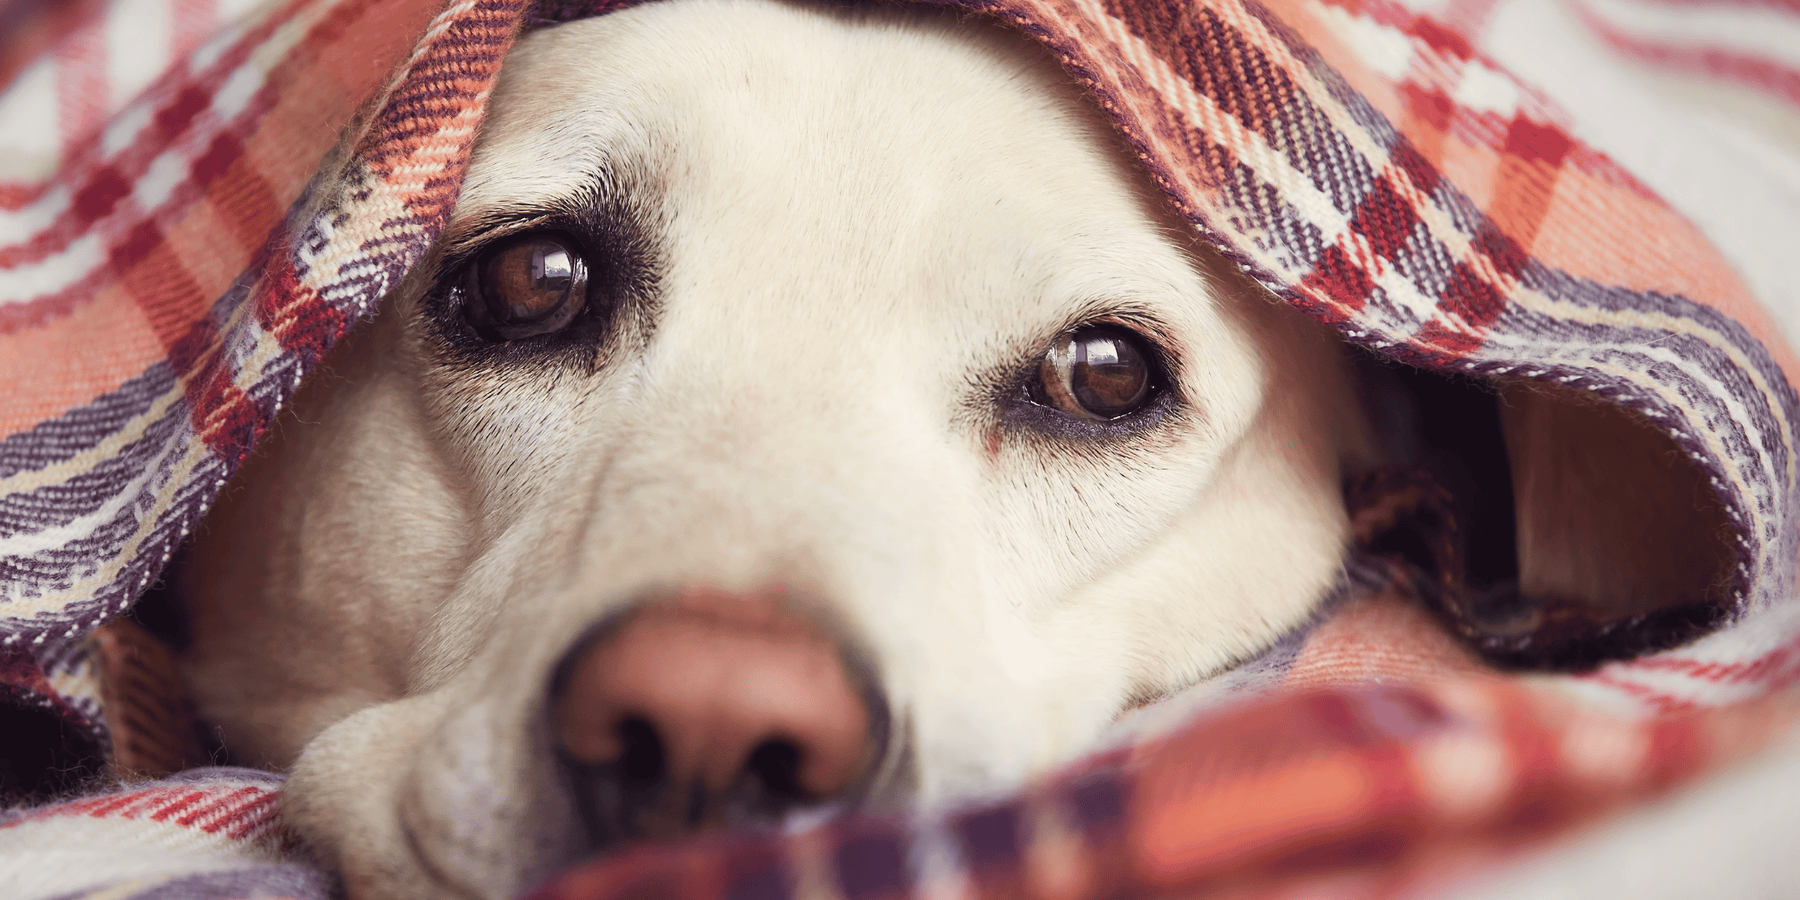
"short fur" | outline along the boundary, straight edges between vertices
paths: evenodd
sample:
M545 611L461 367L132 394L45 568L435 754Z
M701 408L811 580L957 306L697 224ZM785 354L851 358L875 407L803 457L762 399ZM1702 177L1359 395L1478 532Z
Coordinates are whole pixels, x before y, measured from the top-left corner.
M848 11L727 0L681 0L571 23L524 36L508 60L449 231L425 264L304 388L205 524L181 577L195 638L184 659L202 709L239 761L291 770L285 814L362 898L506 896L583 852L552 766L544 715L549 672L581 633L644 592L703 583L741 589L777 582L804 592L861 649L889 697L897 734L871 803L929 802L1017 781L1080 752L1120 711L1219 673L1303 620L1338 578L1349 529L1338 485L1368 446L1338 342L1194 243L1087 99L1039 48L991 25L901 7ZM450 271L483 236L555 215L606 236L610 308L599 326L541 352L482 345L457 326ZM1168 370L1168 394L1126 426L1084 422L1031 403L1022 388L1055 335L1088 322L1121 322L1154 337Z

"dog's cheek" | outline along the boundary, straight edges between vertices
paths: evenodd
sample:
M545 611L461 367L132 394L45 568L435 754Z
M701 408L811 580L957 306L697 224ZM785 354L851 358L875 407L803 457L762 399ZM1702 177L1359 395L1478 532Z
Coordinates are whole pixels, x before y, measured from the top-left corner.
M548 726L533 702L521 702L509 691L469 700L474 688L466 680L439 692L459 699L418 750L414 769L400 796L399 817L423 866L439 883L462 886L478 897L507 897L571 864L584 850L584 834L559 769L553 762Z
M394 697L404 690L415 636L456 577L468 531L460 502L434 455L404 381L380 365L385 336L378 331L354 336L331 357L331 368L305 387L306 395L277 423L199 531L176 581L194 636L182 659L204 717L224 729L226 742L239 763L285 767L315 732L366 704Z
M283 791L283 819L329 867L342 871L351 900L403 900L431 896L507 897L577 857L579 834L573 813L554 780L555 769L540 758L541 740L499 739L521 729L529 732L528 705L480 697L466 684L368 708L337 722L310 744L295 766Z

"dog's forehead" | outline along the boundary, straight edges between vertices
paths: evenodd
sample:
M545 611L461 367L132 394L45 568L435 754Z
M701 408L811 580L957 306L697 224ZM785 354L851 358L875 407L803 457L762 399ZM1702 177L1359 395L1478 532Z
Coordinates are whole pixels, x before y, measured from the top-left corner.
M542 30L524 37L504 70L456 217L459 224L542 206L575 203L599 189L629 192L661 210L663 246L675 280L696 287L744 280L748 264L770 285L796 277L785 270L833 260L832 271L808 273L810 279L837 277L834 302L891 304L899 294L931 316L978 314L992 305L969 302L997 292L1044 305L1044 317L1070 316L1069 307L1099 297L1196 294L1192 271L1116 137L1046 54L1022 36L917 10L840 11L792 5L720 3L702 32L655 4ZM895 28L901 15L914 27Z

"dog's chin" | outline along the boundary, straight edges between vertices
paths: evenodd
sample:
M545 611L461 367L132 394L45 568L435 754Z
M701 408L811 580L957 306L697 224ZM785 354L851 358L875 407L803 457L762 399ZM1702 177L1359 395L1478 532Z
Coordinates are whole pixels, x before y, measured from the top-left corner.
M621 842L598 839L585 825L556 756L540 702L496 690L492 679L467 670L439 688L407 698L370 706L331 725L308 743L293 767L283 797L283 819L326 865L340 872L352 900L397 900L421 897L510 898L584 859L616 849ZM1008 790L1077 748L1072 743L1099 729L1117 703L1097 695L1084 700L1072 684L1055 709L1033 709L1018 696L1009 714L941 706L928 714L902 708L909 732L881 766L873 783L853 801L801 807L759 827L802 830L844 813L921 812L978 794ZM994 752L995 746L1020 748L1014 756ZM486 693L470 689L469 682L488 681ZM1009 680L996 670L986 681Z
M341 872L348 895L359 900L424 897L494 898L512 896L579 858L588 850L575 812L559 788L554 767L533 764L527 742L495 740L495 730L510 724L526 728L524 718L487 699L461 703L453 690L441 690L369 707L332 725L305 747L283 791L283 819L329 866Z

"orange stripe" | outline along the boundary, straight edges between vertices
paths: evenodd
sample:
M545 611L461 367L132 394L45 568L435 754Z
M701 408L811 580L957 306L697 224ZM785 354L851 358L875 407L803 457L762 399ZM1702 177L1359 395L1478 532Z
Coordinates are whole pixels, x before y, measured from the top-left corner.
M149 248L145 256L122 274L121 281L126 289L137 301L147 321L165 348L172 348L205 313L210 303L201 287L182 263L180 258L158 231L159 242Z
M248 266L254 252L268 240L265 233L253 241L240 222L229 217L215 205L210 195L189 207L180 219L170 224L166 230L166 245L180 260L196 284L202 288L201 298L207 311Z
M1515 130L1539 131L1557 146L1548 149L1551 159L1538 158L1530 146L1509 147L1497 160L1493 202L1485 208L1489 219L1501 232L1514 240L1523 252L1534 256L1535 238L1552 210L1552 201L1566 167L1563 162L1574 143L1556 125L1538 126L1521 116L1514 121Z
M1785 372L1800 372L1800 362L1776 324L1727 260L1687 218L1659 202L1580 170L1567 168L1558 184L1556 200L1529 250L1533 256L1572 275L1636 290L1666 292L1702 302L1740 323L1768 349L1775 363Z
M94 301L41 327L0 338L0 383L9 386L0 405L0 436L16 433L88 403L143 372L150 365L164 359L167 352L124 287L116 285L102 290Z
M223 290L249 262L253 253L265 245L282 221L285 207L298 195L301 186L296 181L297 173L284 173L283 193L294 195L283 200L265 177L259 161L248 157L248 149L233 136L221 135L209 152L212 158L231 157L220 174L206 186L206 194L201 206L208 206L209 218L220 222L236 239L237 253L231 255L230 274L207 284L216 286L209 292L216 294ZM191 235L171 234L171 239L184 246L203 246L208 237L203 233ZM207 156L195 164L199 170L210 162Z
M1184 766L1170 764L1148 774L1136 795L1147 803L1145 813L1134 825L1132 837L1141 871L1155 884L1165 887L1189 886L1213 871L1244 863L1248 858L1279 854L1295 845L1319 841L1321 835L1353 830L1369 821L1385 802L1380 775L1370 761L1349 753L1326 753L1267 772L1215 772L1210 782L1188 796L1181 796L1181 785L1163 782Z

